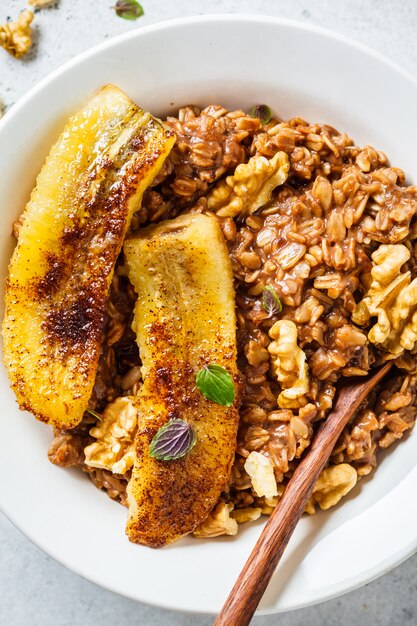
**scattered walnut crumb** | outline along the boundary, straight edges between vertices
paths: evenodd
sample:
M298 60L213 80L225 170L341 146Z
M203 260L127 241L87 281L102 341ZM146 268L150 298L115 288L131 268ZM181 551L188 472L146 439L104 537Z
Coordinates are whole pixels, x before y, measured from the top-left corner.
M27 0L29 1L29 5L33 6L36 9L41 9L50 7L56 5L58 2L58 0Z
M30 25L34 16L33 12L29 10L25 10L20 13L18 19L13 22L8 22L4 25L0 25L0 46L16 58L20 58L27 53L31 45L31 27Z
M17 241L19 234L20 230L23 223L23 213L13 222L12 229L12 234L16 239Z

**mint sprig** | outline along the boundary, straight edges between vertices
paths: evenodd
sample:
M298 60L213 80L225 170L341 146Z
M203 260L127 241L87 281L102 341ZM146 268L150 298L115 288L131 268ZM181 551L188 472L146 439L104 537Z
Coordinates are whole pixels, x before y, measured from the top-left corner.
M274 287L270 286L265 286L262 296L262 309L267 313L269 318L278 313L282 312L282 304L280 300Z
M196 443L196 436L193 427L186 421L179 419L171 419L165 425L161 427L153 438L150 447L149 456L162 461L170 461L179 459L186 455Z
M232 378L228 371L220 365L213 364L204 367L196 374L196 383L198 388L205 397L218 404L230 407L233 403L235 398L235 390Z
M102 415L93 410L89 408L86 408L87 412L89 413L95 418L100 421L103 421L103 419Z
M272 118L272 112L269 106L263 104L255 105L249 110L249 116L260 119L262 125L269 123Z
M115 11L116 15L124 19L131 20L135 20L144 15L144 10L142 6L135 0L117 0L116 4L112 7Z

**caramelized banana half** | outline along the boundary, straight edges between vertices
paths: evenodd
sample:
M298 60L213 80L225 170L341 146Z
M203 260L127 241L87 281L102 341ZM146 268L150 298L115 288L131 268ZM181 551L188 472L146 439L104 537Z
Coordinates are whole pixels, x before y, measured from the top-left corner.
M138 408L138 430L135 443L135 461L128 489L129 513L127 533L131 541L154 547L161 547L194 530L208 515L226 486L235 452L238 420L237 401L231 406L223 406L205 398L196 386L196 373L206 365L216 364L226 368L237 387L235 298L231 262L221 230L215 218L198 214L184 216L142 230L133 238L126 241L124 248L129 277L138 294L133 323L143 365L142 371L144 383L135 401ZM180 419L190 423L196 436L196 444L184 457L170 461L157 460L149 455L151 442L157 431L171 419Z
M11 260L6 289L6 312L3 324L4 358L11 384L21 408L30 411L39 419L55 426L69 428L75 426L81 419L92 392L102 342L105 306L114 267L133 213L139 208L143 192L160 170L175 141L173 135L164 129L161 122L139 108L119 89L110 85L103 88L76 114L70 119L46 160L24 212L17 245Z

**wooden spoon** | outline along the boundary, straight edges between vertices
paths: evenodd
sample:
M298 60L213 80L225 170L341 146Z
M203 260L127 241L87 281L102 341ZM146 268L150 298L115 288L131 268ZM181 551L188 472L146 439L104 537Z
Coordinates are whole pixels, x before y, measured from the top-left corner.
M251 619L279 562L298 521L302 515L313 490L315 484L344 428L360 405L374 387L388 372L393 364L390 360L372 376L362 380L348 383L341 387L333 410L321 425L313 442L305 456L299 464L287 485L283 495L264 528L255 546L215 622L214 626L247 626Z

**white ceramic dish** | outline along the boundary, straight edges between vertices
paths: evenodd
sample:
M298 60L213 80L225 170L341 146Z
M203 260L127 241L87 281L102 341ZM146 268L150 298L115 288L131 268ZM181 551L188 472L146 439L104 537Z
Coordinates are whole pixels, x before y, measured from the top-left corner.
M23 207L46 154L65 118L101 85L113 81L144 107L159 115L187 103L205 104L218 102L230 107L248 107L254 103L267 102L281 117L302 116L311 121L327 122L348 133L359 143L368 143L387 152L394 164L404 168L411 180L417 181L415 112L417 108L417 84L413 78L380 56L344 38L313 27L277 19L246 16L209 16L172 21L137 30L108 42L74 59L31 90L0 122L0 255L2 284L12 247L11 225ZM202 541L188 538L160 551L132 545L124 538L125 510L94 488L80 472L64 470L49 464L46 453L51 436L49 429L18 410L4 370L1 366L0 506L9 517L37 545L69 568L104 587L137 600L178 610L214 613L220 608L261 530L262 523L242 527L239 537ZM342 506L301 521L262 602L260 612L277 612L318 602L357 587L395 566L417 550L417 501L414 496L417 479L417 432L386 455L372 480L363 480Z

